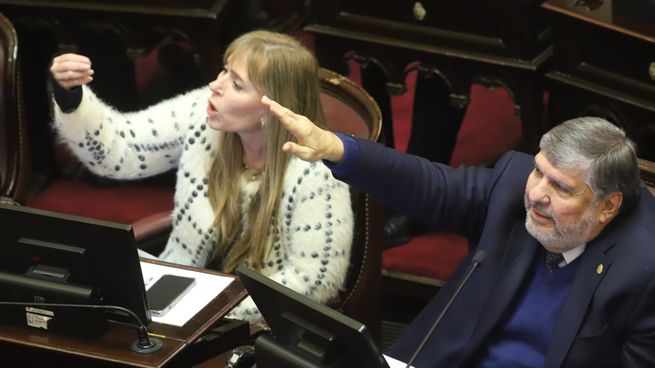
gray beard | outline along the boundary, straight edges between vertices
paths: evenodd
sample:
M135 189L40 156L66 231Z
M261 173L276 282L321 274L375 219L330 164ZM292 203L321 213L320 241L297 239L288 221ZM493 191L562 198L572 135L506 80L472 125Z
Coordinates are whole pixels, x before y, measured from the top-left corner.
M529 206L526 202L526 217L525 226L528 233L532 236L545 248L550 251L560 253L574 248L584 243L589 235L592 222L592 212L589 210L585 212L581 219L570 226L562 229L556 221L554 230L548 231L539 230L527 213Z

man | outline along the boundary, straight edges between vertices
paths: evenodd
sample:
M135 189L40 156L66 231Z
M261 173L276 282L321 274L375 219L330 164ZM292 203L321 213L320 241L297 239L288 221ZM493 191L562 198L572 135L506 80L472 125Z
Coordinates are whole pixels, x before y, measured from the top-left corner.
M287 142L282 149L306 160L325 159L336 177L366 192L395 209L438 228L466 234L471 248L468 261L463 262L448 282L416 318L387 354L408 361L438 315L442 311L469 268L471 257L481 249L487 253L485 264L473 273L413 364L420 367L655 367L655 236L655 200L641 185L634 146L621 130L604 120L596 118L573 119L555 127L542 138L539 152L535 157L515 152L505 154L492 169L468 168L455 169L388 149L374 143L321 130L306 119L263 97L263 101L299 141ZM547 266L547 259L556 259L555 263Z

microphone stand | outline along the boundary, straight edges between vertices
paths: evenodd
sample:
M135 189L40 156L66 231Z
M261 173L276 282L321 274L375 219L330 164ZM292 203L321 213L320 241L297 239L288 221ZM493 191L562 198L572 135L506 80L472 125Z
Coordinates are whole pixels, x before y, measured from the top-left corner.
M416 350L412 356L407 363L406 368L410 368L412 363L413 363L436 328L440 323L445 314L449 309L451 305L454 301L476 268L482 265L486 257L486 252L481 250L474 255L472 262L472 267L467 273L462 281L458 286L456 290L450 299L433 324L428 332L424 337Z

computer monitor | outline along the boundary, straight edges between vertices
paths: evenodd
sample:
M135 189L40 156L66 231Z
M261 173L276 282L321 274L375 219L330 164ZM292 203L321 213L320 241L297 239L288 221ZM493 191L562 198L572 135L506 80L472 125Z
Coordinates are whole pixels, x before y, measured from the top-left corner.
M258 337L255 344L257 368L284 367L292 368L299 367L310 368L321 367L341 368L348 367L389 368L378 346L365 325L342 314L337 311L310 299L242 265L237 268L237 273L272 331L272 336L265 334Z
M146 324L150 322L142 273L131 226L122 224L74 216L8 204L0 204L0 286L1 302L79 304L123 307L133 312ZM91 334L108 320L138 324L128 313L105 307L94 309L87 308L23 306L19 305L0 305L0 320L4 323L18 323L57 332Z

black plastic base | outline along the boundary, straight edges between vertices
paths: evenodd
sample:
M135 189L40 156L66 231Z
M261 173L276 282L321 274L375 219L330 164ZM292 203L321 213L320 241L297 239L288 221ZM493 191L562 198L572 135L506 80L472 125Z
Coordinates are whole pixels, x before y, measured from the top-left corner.
M145 346L140 344L138 340L132 343L131 348L134 352L144 354L149 354L157 351L161 349L163 345L162 341L156 338L150 337L150 345Z

